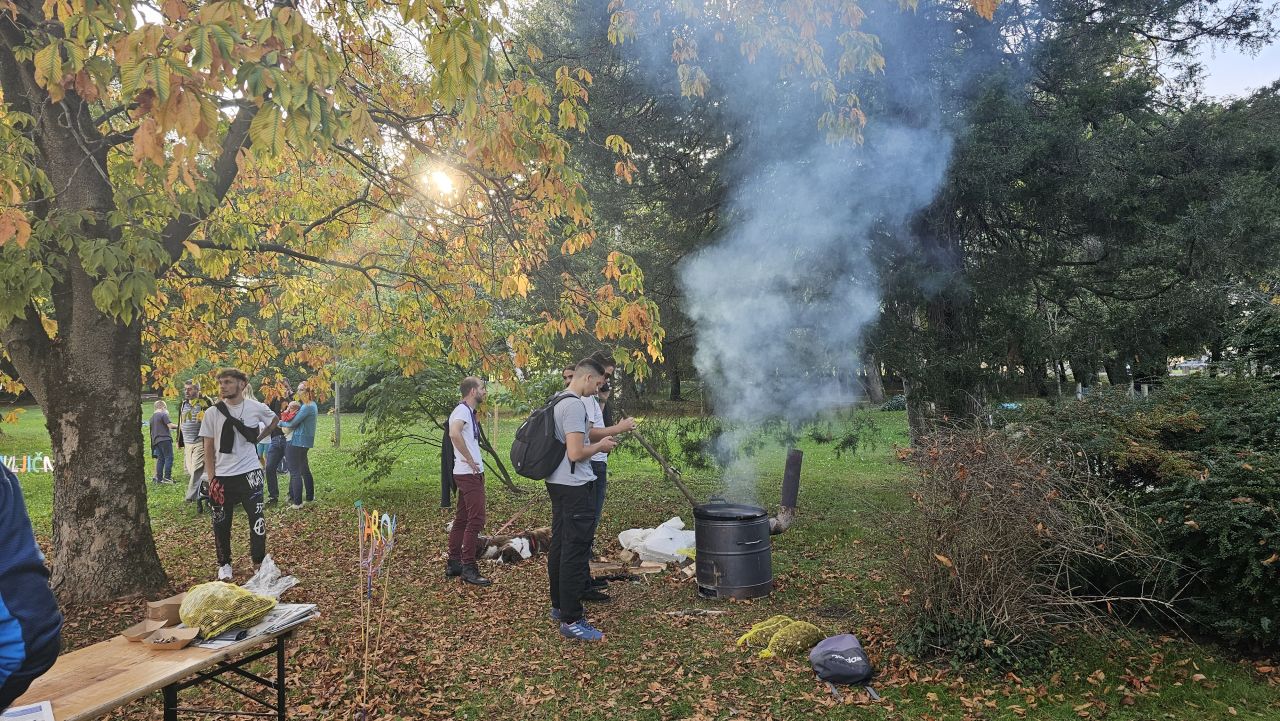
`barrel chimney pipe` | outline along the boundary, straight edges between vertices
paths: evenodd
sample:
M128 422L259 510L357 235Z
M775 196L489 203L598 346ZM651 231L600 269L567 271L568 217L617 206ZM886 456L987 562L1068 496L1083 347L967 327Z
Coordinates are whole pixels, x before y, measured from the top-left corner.
M794 520L798 499L799 482L803 456L803 452L793 448L788 451L782 484L780 508L776 517L770 519L770 534L775 535L786 531Z

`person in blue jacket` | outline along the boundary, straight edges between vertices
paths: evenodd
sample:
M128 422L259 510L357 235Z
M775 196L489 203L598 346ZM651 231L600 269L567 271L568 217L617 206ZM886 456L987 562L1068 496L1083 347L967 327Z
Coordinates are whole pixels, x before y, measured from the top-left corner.
M52 666L61 649L62 616L48 582L49 574L36 541L16 475L0 462L0 712L24 693L32 682Z
M294 430L287 442L286 457L290 475L289 493L290 507L294 509L302 509L304 500L303 493L305 488L305 501L314 502L314 482L309 465L308 454L314 443L318 410L312 394L305 381L299 384L297 396L302 405L297 414L289 421L280 423L280 427Z

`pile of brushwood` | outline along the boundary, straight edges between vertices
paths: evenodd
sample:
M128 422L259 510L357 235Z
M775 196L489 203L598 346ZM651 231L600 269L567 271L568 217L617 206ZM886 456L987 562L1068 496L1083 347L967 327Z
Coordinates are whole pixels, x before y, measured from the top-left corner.
M977 662L1000 668L1024 667L1044 661L1057 633L1105 633L1116 620L1155 614L1174 618L1178 599L1174 582L1182 570L1164 556L1122 495L1108 488L1067 445L1012 438L999 430L975 425L943 427L917 439L913 447L900 454L916 471L909 483L910 507L884 516L884 530L900 543L892 567L906 604L907 627L901 636L905 650L918 657L943 656L954 663Z

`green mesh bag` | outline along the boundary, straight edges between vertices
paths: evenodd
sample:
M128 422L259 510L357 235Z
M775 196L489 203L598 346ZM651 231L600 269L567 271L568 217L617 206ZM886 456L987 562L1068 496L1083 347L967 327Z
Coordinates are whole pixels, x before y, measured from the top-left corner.
M767 647L759 653L759 658L771 658L781 654L793 654L799 652L808 652L812 647L825 638L825 634L811 623L800 621L793 621L775 632L769 641Z
M789 617L784 615L776 615L756 624L745 634L737 640L737 646L753 646L764 647L768 645L774 633L789 624L795 621Z
M247 627L257 624L274 608L277 602L274 598L254 594L236 585L223 582L210 582L198 585L189 590L179 610L180 619L188 627L200 629L201 638L211 638L237 627Z

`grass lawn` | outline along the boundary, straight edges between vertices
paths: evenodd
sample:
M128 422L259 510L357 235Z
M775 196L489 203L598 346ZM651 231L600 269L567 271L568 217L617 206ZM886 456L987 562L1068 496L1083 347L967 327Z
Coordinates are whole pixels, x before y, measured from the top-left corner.
M312 458L318 502L300 511L269 508L269 552L302 583L284 599L319 603L324 617L301 630L291 652L290 704L295 718L352 718L364 661L357 618L355 501L400 515L397 548L389 564L390 588L381 649L370 662L371 718L548 719L1051 719L1101 718L1123 720L1251 718L1280 719L1280 676L1259 674L1260 661L1240 659L1228 651L1137 631L1106 641L1074 638L1042 672L1004 676L972 668L957 671L900 657L891 632L899 594L882 572L882 555L896 551L896 542L867 529L879 508L901 506L903 468L889 444L905 442L904 413L877 413L888 441L854 458L836 459L830 448L806 442L798 521L789 533L773 538L776 591L766 599L736 603L700 601L692 583L664 574L640 582L611 584L612 604L589 608L592 621L608 634L606 643L587 646L562 640L547 617L545 566L538 561L483 569L496 583L480 591L442 578L445 522L449 514L438 507L438 450L425 448L404 457L391 475L367 486L349 454L359 441L359 416L343 416L343 448L331 447L332 417L322 417ZM854 690L837 703L817 681L803 657L761 660L733 643L750 625L778 612L811 621L830 633L852 631L862 638L882 674L876 687L885 699L876 705ZM180 484L150 489L149 507L159 550L175 591L214 578L215 564L208 518L183 503ZM616 534L625 528L653 526L678 513L692 526L691 514L652 463L619 452L611 463L609 497L601 536L609 552L618 550ZM72 649L110 637L141 616L142 599L101 606L68 608L65 642ZM517 527L549 524L549 503L539 483L524 482L530 493L514 497L495 482L490 485L489 528L494 530L526 506ZM49 451L40 412L30 408L17 423L0 427L0 453ZM22 477L36 531L47 548L52 494L49 474L26 474ZM758 456L760 500L776 509L784 451L774 447ZM246 580L250 568L244 515L237 514L234 531L237 580ZM161 712L157 693L117 712L111 718L157 718ZM719 488L714 476L693 475L689 485L703 498ZM723 616L676 617L663 612L691 608L721 608ZM509 443L516 423L504 420L497 442Z

